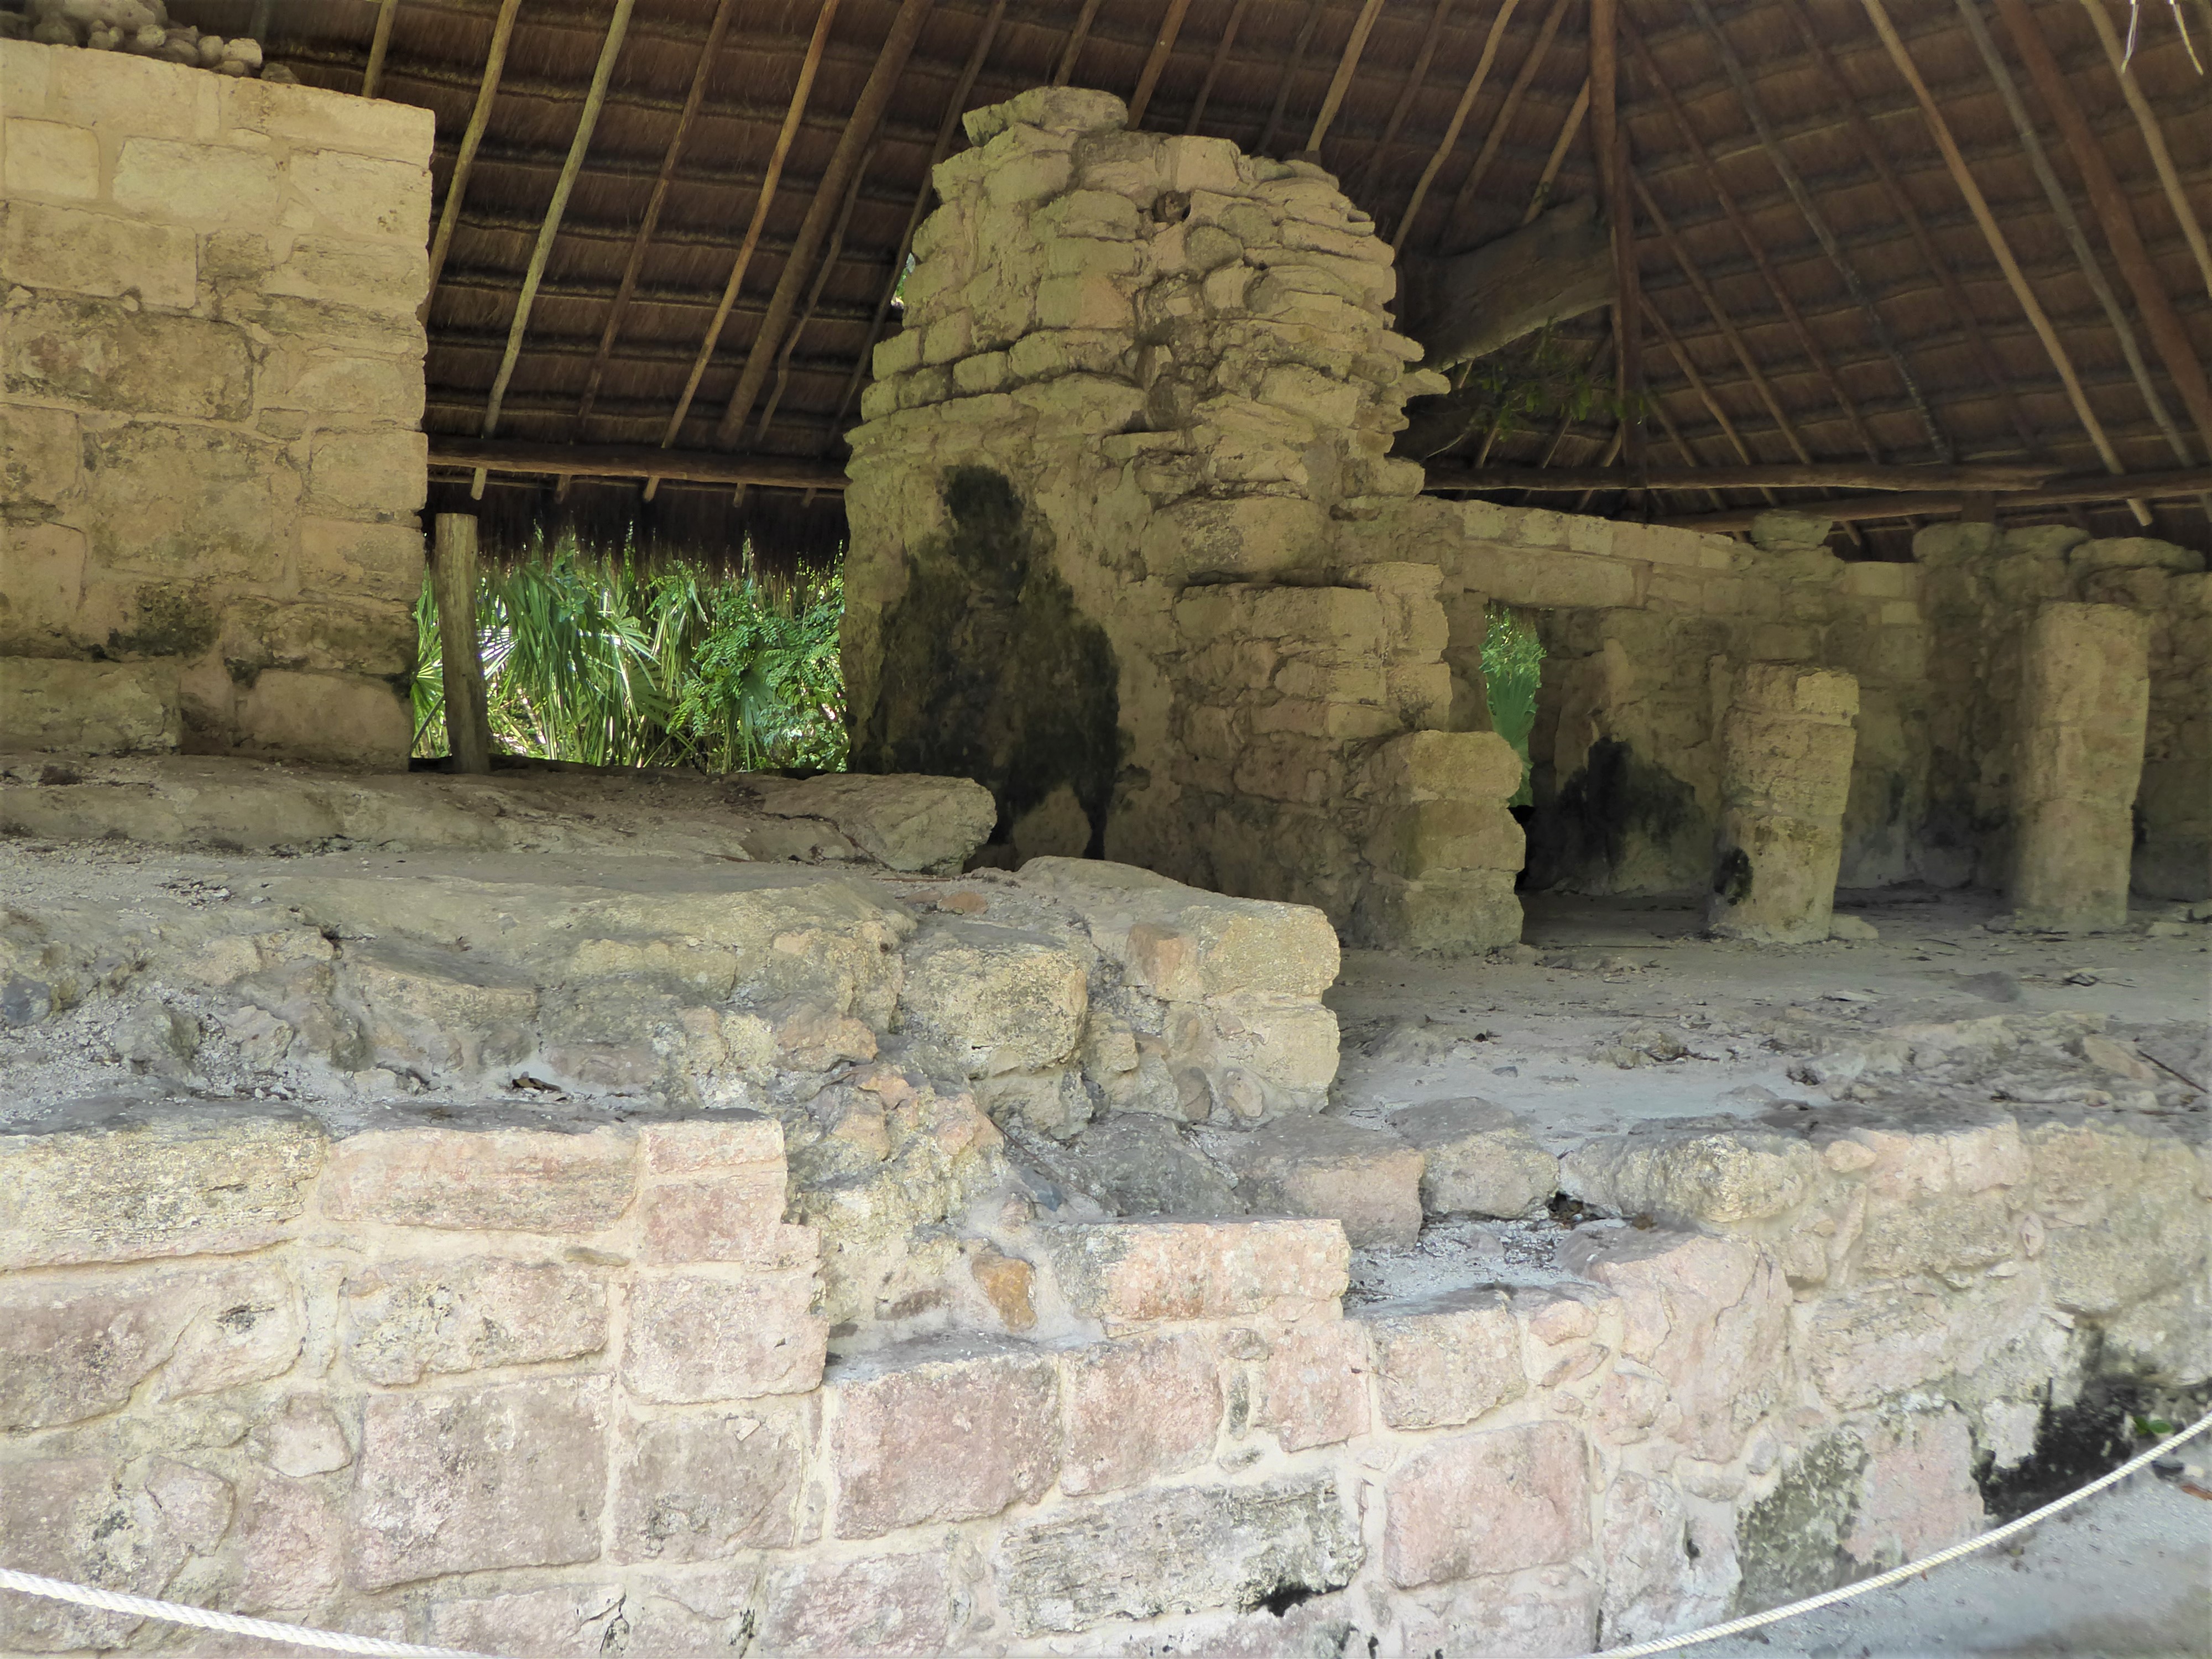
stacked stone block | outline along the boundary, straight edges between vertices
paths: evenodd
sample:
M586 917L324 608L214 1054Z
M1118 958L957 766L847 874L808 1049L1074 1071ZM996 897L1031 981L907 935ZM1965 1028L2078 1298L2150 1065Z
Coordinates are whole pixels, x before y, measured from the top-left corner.
M403 688L412 665L427 455L421 422L431 119L428 112L296 86L218 76L155 58L0 40L0 444L8 457L0 483L0 738L6 746L74 750L244 749L402 765L411 732Z
M982 765L1006 804L1012 858L1088 850L1235 893L1315 904L1365 939L1468 949L1518 936L1512 902L1436 906L1403 872L1370 863L1378 815L1413 805L1364 787L1371 751L1394 736L1456 724L1435 563L1407 560L1382 520L1420 489L1420 469L1388 455L1405 397L1442 382L1407 368L1420 349L1390 328L1391 251L1319 167L1243 156L1224 141L1128 131L1120 101L1095 92L1041 89L966 118L975 147L937 169L941 205L919 232L902 331L879 347L853 449L845 660L859 763L886 769L927 763L908 734L937 721L1007 732L988 763L945 754L944 766ZM1097 637L1099 684L1048 696L976 698L963 655L918 672L915 631L958 632L1007 600L1038 613L1016 626L1024 640ZM1057 621L1027 574L993 599L984 544L1007 545L1063 583L1072 623ZM1095 703L1103 729L1077 742L1029 740L1036 704ZM1001 482L1019 525L990 528L974 509L979 471ZM1084 749L1110 752L1103 776L1048 776L1063 756Z
M2148 624L2144 616L2123 606L2059 603L2042 605L2027 630L2018 714L2014 833L2008 894L2020 921L2065 927L2112 927L2125 925L2134 835L2133 806L2141 777L2148 696Z
M1589 1142L1567 1159L1570 1190L1656 1224L1580 1227L1547 1283L1345 1307L1348 1249L1334 1221L1033 1220L1006 1239L1062 1320L1050 1337L980 1328L845 1352L816 1295L819 1234L792 1221L782 1133L755 1114L639 1111L620 1124L521 1111L462 1128L409 1107L361 1119L251 1101L224 1113L92 1108L0 1138L0 1547L19 1569L392 1638L512 1653L682 1656L750 1639L773 1653L1127 1652L1133 1645L1575 1652L1667 1634L1875 1571L1967 1536L1985 1523L1977 1474L2014 1468L2104 1364L2153 1388L2194 1387L2210 1371L2202 1292L2212 1162L2169 1121L2079 1110L1939 1117L1826 1112L1814 1132L1663 1124ZM0 1608L0 1641L16 1652L139 1647L157 1632L128 1617L15 1598Z
M1827 938L1842 849L1843 819L1850 780L1859 688L1848 673L1776 663L1751 663L1737 672L1732 703L1723 723L1723 803L1705 912L1706 925L1714 933L1766 943L1808 943Z

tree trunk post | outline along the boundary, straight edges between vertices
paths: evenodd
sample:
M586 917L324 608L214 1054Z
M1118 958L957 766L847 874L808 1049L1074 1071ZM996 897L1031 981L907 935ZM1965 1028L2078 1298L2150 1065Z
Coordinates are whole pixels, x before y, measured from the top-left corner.
M490 771L490 743L486 694L476 621L477 560L477 520L470 514L441 514L435 516L432 574L441 636L446 715L451 770L483 775Z

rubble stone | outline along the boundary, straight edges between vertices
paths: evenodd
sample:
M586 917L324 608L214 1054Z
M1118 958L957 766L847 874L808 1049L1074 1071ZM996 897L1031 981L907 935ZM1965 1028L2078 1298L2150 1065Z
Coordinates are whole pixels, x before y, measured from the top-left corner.
M1390 1127L1423 1155L1420 1191L1423 1209L1431 1215L1468 1214L1507 1219L1534 1214L1559 1187L1558 1161L1535 1141L1516 1115L1491 1103L1470 1098L1403 1108L1390 1114Z
M1353 1247L1411 1245L1421 1230L1423 1154L1393 1132L1330 1117L1300 1116L1278 1120L1248 1133L1223 1136L1215 1146L1224 1161L1239 1172L1239 1190L1253 1210L1335 1218Z

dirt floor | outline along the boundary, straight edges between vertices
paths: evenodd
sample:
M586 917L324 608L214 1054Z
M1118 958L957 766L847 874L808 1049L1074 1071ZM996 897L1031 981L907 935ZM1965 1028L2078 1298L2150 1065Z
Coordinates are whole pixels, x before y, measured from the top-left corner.
M2144 1473L2001 1545L1914 1580L1741 1637L1681 1650L1693 1659L1933 1659L1933 1656L1987 1656L1990 1659L2191 1659L2212 1653L2212 1504ZM2193 1462L2212 1456L2201 1440L2187 1449Z

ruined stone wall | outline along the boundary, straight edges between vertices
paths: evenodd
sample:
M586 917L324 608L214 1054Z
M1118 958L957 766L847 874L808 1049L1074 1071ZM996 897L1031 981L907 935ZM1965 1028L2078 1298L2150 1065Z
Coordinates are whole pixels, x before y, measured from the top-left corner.
M1406 370L1420 349L1390 328L1391 251L1318 167L1243 156L1226 141L1127 131L1121 102L1098 92L1042 89L966 118L975 147L937 168L940 205L918 233L902 331L878 347L853 453L844 654L856 767L958 773L988 783L1002 805L1002 857L1097 854L1231 892L1316 904L1362 938L1468 947L1517 938L1519 848L1493 737L1455 727L1437 575L1376 532L1387 506L1419 490L1420 468L1388 457L1405 396L1442 381ZM1390 744L1425 732L1456 738L1455 782L1407 795Z
M403 690L416 643L410 606L422 577L423 334L415 310L426 294L431 117L427 111L116 53L0 40L0 746L96 752L250 750L401 766L411 732Z
M2146 537L2093 540L2069 526L2045 526L2000 532L1991 526L1934 526L1916 538L1915 558L1925 570L1933 647L1929 668L1933 748L1929 836L1960 880L2002 886L2012 862L2016 781L2021 775L2020 701L2028 672L2027 644L2037 612L2047 603L2124 605L2146 616L2150 633L2150 716L2135 810L2134 889L2148 896L2189 900L2212 896L2212 628L2206 626L2212 591L2202 554Z
M817 1284L824 1234L793 1218L780 1126L754 1113L635 1110L611 1122L515 1107L459 1125L406 1104L334 1114L247 1099L222 1107L78 1108L0 1135L0 1546L18 1569L367 1633L493 1652L670 1659L752 1643L769 1654L1102 1652L1224 1642L1246 1651L1573 1653L1674 1632L1857 1577L1966 1537L2032 1489L2077 1401L2100 1424L2099 1389L2184 1389L2205 1381L2204 1225L2212 1162L2166 1124L2106 1109L1917 1117L1837 1105L1816 1130L1663 1127L1591 1142L1566 1162L1569 1189L1657 1224L1578 1228L1547 1283L1346 1307L1346 1242L1334 1220L1027 1220L975 1255L965 1332L850 1352ZM14 1652L140 1650L161 1632L127 1618L15 1597L0 1606L0 1643ZM1923 1065L1988 1033L1926 1031Z

